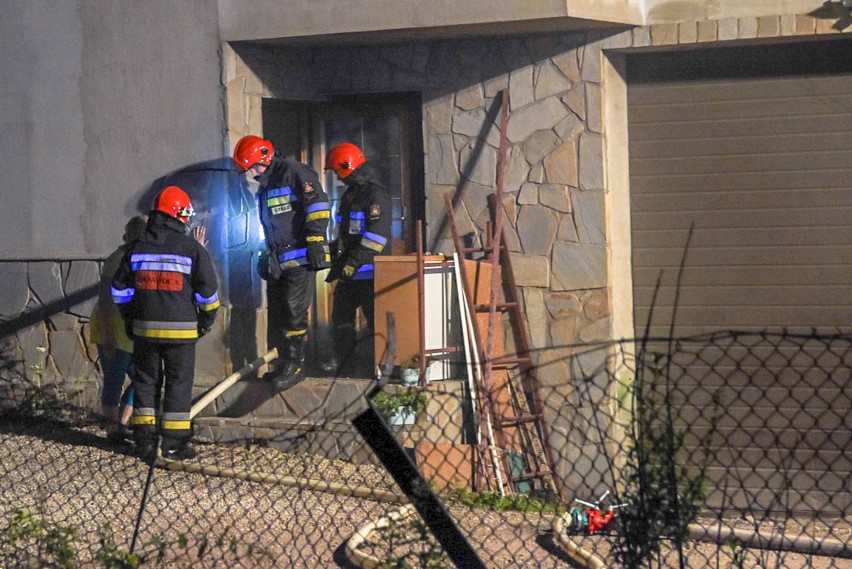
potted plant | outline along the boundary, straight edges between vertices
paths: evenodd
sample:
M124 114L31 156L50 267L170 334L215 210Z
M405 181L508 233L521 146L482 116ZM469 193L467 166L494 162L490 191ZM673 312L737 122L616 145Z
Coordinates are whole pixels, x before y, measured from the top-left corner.
M399 365L400 371L400 376L403 384L410 387L419 385L420 381L420 354L414 354L400 363Z
M384 416L388 423L392 425L399 425L414 424L416 414L425 410L428 402L428 396L421 389L403 388L397 391L381 390L373 399L373 404L379 413Z

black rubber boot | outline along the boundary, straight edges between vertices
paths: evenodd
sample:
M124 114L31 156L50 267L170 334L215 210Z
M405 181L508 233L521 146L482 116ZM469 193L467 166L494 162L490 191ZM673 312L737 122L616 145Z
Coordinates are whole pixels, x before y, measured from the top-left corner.
M163 449L162 454L163 458L170 460L181 461L194 459L197 455L196 451L187 443L181 445L173 448Z
M153 458L156 454L157 448L157 435L155 427L150 425L136 425L134 429L135 454L139 457L146 460Z
M165 459L177 461L186 460L194 459L197 455L196 451L188 444L191 437L175 437L164 434L162 444L162 455Z
M284 353L282 357L282 365L280 369L272 379L273 390L277 393L288 389L304 380L305 376L304 369L306 335L290 336L285 340Z

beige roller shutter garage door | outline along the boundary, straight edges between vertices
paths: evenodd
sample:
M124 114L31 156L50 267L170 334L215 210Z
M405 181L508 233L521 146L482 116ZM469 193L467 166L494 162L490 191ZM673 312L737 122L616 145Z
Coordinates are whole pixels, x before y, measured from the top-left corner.
M829 345L819 340L778 340L779 334L743 336L721 334L729 330L852 332L852 57L852 42L846 41L786 47L704 50L694 53L645 54L628 60L628 105L635 324L639 338L644 334L658 277L662 274L654 308L652 336L665 338L670 332L680 261L685 258L674 326L675 337L705 335L699 340L648 344L649 351L664 351L673 346L672 365L664 370L672 388L675 429L684 434L691 465L701 462L705 446L710 453L707 507L723 509L800 511L845 514L851 506L849 489L850 399L852 356L848 339ZM691 226L695 229L685 257L683 252Z
M818 329L830 331L852 328L852 73L808 75L808 61L791 61L789 71L775 65L770 76L760 76L760 62L755 64L756 77L735 68L736 77L725 77L725 57L705 58L680 66L689 79L673 77L678 66L667 66L665 81L655 81L652 63L640 81L629 82L628 99L635 323L640 335L644 330L658 276L663 273L653 319L656 333L668 333L675 296L675 283L691 224L695 228L685 262L675 321L677 336L729 329ZM852 43L840 42L836 48L840 53Z

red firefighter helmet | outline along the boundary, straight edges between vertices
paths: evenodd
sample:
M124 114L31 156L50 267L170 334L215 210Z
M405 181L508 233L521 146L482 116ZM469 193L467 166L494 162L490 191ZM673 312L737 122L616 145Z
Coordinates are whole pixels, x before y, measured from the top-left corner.
M176 186L168 186L159 193L155 205L155 209L175 217L185 223L186 223L189 217L195 215L189 196L180 188Z
M365 157L362 151L356 145L346 142L337 145L331 148L326 157L324 169L333 169L340 179L344 179L365 162Z
M253 166L257 164L269 165L273 158L274 148L271 142L254 135L245 135L237 143L234 150L234 160L240 170L244 172Z

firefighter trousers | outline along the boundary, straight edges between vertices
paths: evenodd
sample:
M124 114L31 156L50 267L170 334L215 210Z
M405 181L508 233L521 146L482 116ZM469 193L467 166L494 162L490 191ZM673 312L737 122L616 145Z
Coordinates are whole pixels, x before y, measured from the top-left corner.
M372 377L373 342L372 333L374 329L374 280L338 280L334 290L332 315L333 337L336 358L340 364L340 374L356 377ZM356 346L357 335L356 330L356 321L358 307L362 311L367 322L370 334L363 346Z
M278 279L267 281L267 302L268 308L267 345L278 349L279 357L283 357L287 352L287 338L305 334L308 322L308 311L313 294L314 273L304 265L284 270Z
M190 415L194 375L196 343L162 343L146 341L138 338L134 342L134 365L137 373L134 380L135 398L134 414L131 421L135 428L139 439L149 439L156 434L157 420L157 407L162 390L162 415L159 426L163 437L162 450L179 448L187 444L192 434Z

